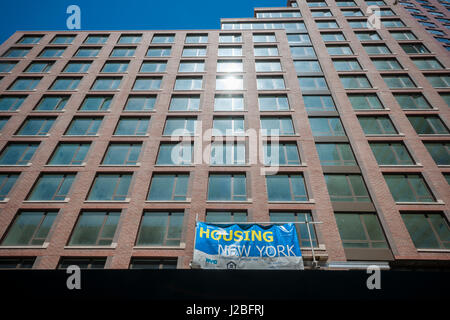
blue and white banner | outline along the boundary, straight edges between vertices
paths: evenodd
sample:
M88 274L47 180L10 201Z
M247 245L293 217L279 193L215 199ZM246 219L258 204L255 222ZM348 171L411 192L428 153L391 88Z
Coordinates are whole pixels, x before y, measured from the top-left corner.
M247 225L233 224L221 226L202 222L197 222L196 229L196 238L193 259L193 266L205 269L303 269L303 262L295 225L291 223L276 225L263 226L255 224Z

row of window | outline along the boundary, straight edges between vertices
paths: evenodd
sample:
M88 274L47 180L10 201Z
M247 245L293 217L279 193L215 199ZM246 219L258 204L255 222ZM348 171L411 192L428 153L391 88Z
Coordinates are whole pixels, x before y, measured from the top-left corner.
M184 211L144 211L142 217L136 241L136 246L151 247L179 247L182 243L184 224ZM335 212L335 216L341 238L344 248L387 248L388 246L383 230L376 215L372 213L347 213ZM116 237L121 211L82 211L68 241L67 246L111 246ZM40 246L46 241L52 228L58 213L57 211L28 211L22 210L17 215L2 240L2 246ZM416 213L400 213L416 247L420 249L425 248L446 249L450 248L449 238L450 234L448 223L441 213ZM206 211L206 222L240 222L247 221L247 211L224 211L220 212ZM312 221L312 215L307 212L286 212L270 211L269 215L272 222L276 223ZM315 227L311 225L300 224L296 226L300 245L304 247L317 247L318 243Z

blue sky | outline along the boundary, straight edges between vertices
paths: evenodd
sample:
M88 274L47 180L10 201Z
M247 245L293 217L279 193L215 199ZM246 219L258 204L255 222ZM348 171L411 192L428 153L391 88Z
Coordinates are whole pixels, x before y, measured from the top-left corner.
M2 43L17 30L66 30L66 8L73 3L81 8L81 30L120 30L197 29L220 29L220 18L253 17L253 7L286 7L287 0L0 0L0 43Z

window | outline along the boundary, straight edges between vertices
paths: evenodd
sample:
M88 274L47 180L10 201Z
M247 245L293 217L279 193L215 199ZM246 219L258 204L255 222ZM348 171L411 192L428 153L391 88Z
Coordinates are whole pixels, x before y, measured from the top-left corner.
M424 179L420 174L384 174L384 177L388 186L393 197L396 202L434 202L435 200Z
M244 99L243 95L238 95L240 94L232 95L218 94L216 95L215 96L214 107L214 111L243 111L244 109Z
M403 68L402 67L397 60L398 59L392 58L388 58L390 59L372 59L372 61L375 66L377 70L400 70Z
M441 96L441 97L446 103L450 108L450 93L446 93L442 92L438 94Z
M181 244L181 240L183 227L184 213L182 212L144 212L143 214L136 245L139 246L178 246Z
M392 89L395 88L412 88L416 87L414 83L408 75L401 75L395 74L397 75L382 75L382 77L386 83L388 87Z
M270 211L269 214L271 222L275 223L298 222L311 222L313 221L311 213L305 212L286 212ZM304 224L295 224L295 226L300 246L303 247L317 247L317 240L316 235L315 228L313 224L308 225L303 223Z
M304 179L302 174L278 174L274 175L266 176L268 199L270 202L297 201L307 201L308 197L305 186Z
M66 200L76 175L75 173L51 174L44 173L39 177L27 199L27 200L32 201L62 201Z
M299 44L311 44L311 42L310 38L308 34L287 34L287 38L290 45L292 43Z
M153 174L153 175L147 200L152 201L186 201L187 197L188 186L189 180L189 174L181 173L175 174L157 173Z
M140 72L145 73L156 73L165 72L167 63L166 61L144 61L141 67Z
M383 54L387 54L392 53L386 45L363 45L364 48L367 54L372 55Z
M160 259L150 258L132 258L130 264L130 269L176 269L177 267L177 259L175 258L164 258Z
M320 21L316 21L316 25L318 29L328 29L339 28L338 24L334 21L326 21L318 20Z
M298 148L296 143L284 142L276 143L274 142L270 143L263 143L264 159L264 165L272 166L287 165L301 165Z
M95 81L91 89L91 90L98 91L102 91L117 90L121 82L122 77L100 77L95 80Z
M39 55L39 57L47 57L47 58L51 57L55 58L57 57L61 57L65 50L65 48L46 48L42 50L42 51Z
M373 31L362 31L360 32L355 32L356 36L357 36L358 40L363 41L372 41L381 40L381 38L377 32Z
M243 211L212 211L208 210L206 213L206 217L205 221L208 223L232 223L247 222L247 212Z
M210 165L244 165L246 161L245 158L246 157L245 152L245 143L241 142L213 142L211 145L211 154Z
M0 173L0 201L5 201L12 187L13 187L19 176L19 174L13 173Z
M240 46L219 46L218 51L218 56L242 56L242 47Z
M348 98L354 110L366 110L371 109L376 110L383 109L383 106L380 100L376 94L348 94Z
M390 20L381 20L382 25L387 28L404 27L405 27L405 24L400 20L396 19L392 19Z
M257 18L278 18L297 17L301 17L300 12L298 11L271 11L269 12L257 12L256 15Z
M0 117L0 133L1 131L10 118L11 117Z
M298 77L299 83L301 90L306 91L324 90L328 90L328 87L324 77L320 76L317 76L313 77Z
M4 96L0 96L0 112L2 111L7 112L16 111L20 107L27 96L9 95L2 95Z
M238 43L242 42L242 35L240 34L230 34L226 33L228 34L220 34L219 37L219 43Z
M100 51L101 48L82 47L78 49L74 56L77 57L96 57Z
M438 116L408 116L408 118L414 128L418 134L449 134L448 129Z
M105 44L107 41L109 36L107 35L90 35L85 39L84 43L87 44Z
M161 88L162 78L160 77L137 77L132 90L135 91L145 91L158 90Z
M414 162L405 146L402 142L371 142L370 146L375 157L379 165L413 165Z
M427 100L425 98L421 93L413 93L407 94L397 93L399 94L394 94L394 96L401 108L405 110L412 109L431 109L431 107Z
M58 77L52 85L49 90L54 90L65 91L76 90L82 78L77 77L77 78L62 77Z
M41 79L42 78L32 78L28 77L26 78L18 77L14 82L8 89L8 90L15 91L29 91L34 90L39 83Z
M25 35L16 43L25 44L37 44L41 40L42 36L40 35Z
M76 265L81 269L104 269L105 267L106 262L106 258L73 258L63 257L60 261L58 267L58 269L66 269L70 266L72 265Z
M211 173L209 176L208 197L208 201L247 201L246 181L246 177L245 173L225 174Z
M337 71L349 71L362 70L362 69L357 59L334 59L333 62L334 66Z
M110 211L82 211L72 234L68 246L108 246L112 244L120 216L120 212Z
M133 57L135 54L136 47L118 47L113 49L110 56L113 57Z
M2 57L11 58L22 58L26 56L29 52L32 49L30 48L11 48L5 52Z
M336 1L337 6L342 7L352 7L357 5L352 1Z
M442 213L427 213L415 212L413 213L402 213L401 215L416 248L421 249L449 249L450 245L449 241L450 237L450 231L448 222Z
M339 117L310 117L309 120L313 136L346 136L345 132Z
M370 83L365 75L360 75L356 76L350 75L341 75L340 78L343 85L345 89L359 89L370 88L372 87Z
M352 49L347 45L330 45L326 46L327 50L330 55L352 55L353 53Z
M217 63L217 72L243 72L243 65L242 60L218 60ZM258 62L256 62L256 66L258 67ZM280 66L280 72L281 70L281 64Z
M289 104L288 100L287 95L259 95L258 98L259 110L262 111L280 111L289 110Z
M327 5L328 4L324 1L307 1L308 8L309 7L326 7Z
M430 154L438 166L439 165L450 165L450 145L449 143L441 142L443 143L435 142L424 142L424 144Z
M65 135L84 136L84 135L89 136L97 135L100 126L102 121L102 117L75 117L72 121L67 130Z
M183 49L182 56L185 57L198 57L202 56L202 57L206 56L206 51L207 51L206 47L186 47Z
M295 133L291 117L261 117L261 128L263 135L269 136L288 135L294 135Z
M120 44L131 44L140 43L142 38L142 35L136 35L129 34L125 35L121 35L121 36L118 42Z
M185 42L188 43L207 43L208 41L208 34L187 34L186 37Z
M253 34L253 42L257 43L262 42L276 42L276 38L274 33L257 33Z
M130 165L138 165L139 156L141 151L142 143L111 143L108 147L102 163L104 165L123 165L121 166Z
M279 49L275 46L258 46L254 48L254 55L257 56L277 56L279 55L278 50Z
M181 61L180 63L178 72L202 72L204 71L204 67L205 65L203 60L201 61Z
M103 73L123 73L127 71L128 69L129 62L127 61L107 61L104 65L101 71Z
M71 165L83 165L85 159L90 147L90 143L82 143L60 142L56 148L48 164L51 165L62 165L66 166Z
M171 55L171 47L150 47L147 52L147 56L150 57L167 57Z
M415 54L428 53L430 52L423 44L419 43L410 43L412 44L406 43L408 44L400 44L400 45L404 51L408 54Z
M369 195L361 175L353 174L325 174L325 179L329 195L332 202L369 202L370 200Z
M114 135L135 136L144 136L147 134L150 118L146 117L145 118L135 117L121 117L117 126L115 130Z
M235 136L244 134L245 127L244 122L244 117L213 117L213 135L218 136Z
M322 166L356 166L357 164L352 151L350 144L346 143L316 143L316 148L319 156L320 162Z
M3 150L0 156L0 165L28 165L30 162L35 152L39 145L39 143L9 143Z
M335 41L345 41L346 39L343 34L344 33L338 32L329 32L325 33L321 33L322 40L326 42Z
M419 70L430 70L443 69L443 67L437 59L433 58L414 58L412 60Z
M415 40L418 38L410 31L390 31L391 36L396 40Z
M42 136L48 135L51 128L56 118L52 117L28 117L23 124L17 133L17 135Z
M199 111L200 107L200 95L173 95L171 99L170 105L169 108L170 111Z
M202 78L202 77L177 77L176 80L174 90L202 90L203 83Z
M11 71L15 66L18 63L15 61L3 61L5 62L0 62L0 72L3 73L7 73ZM39 68L40 71L43 68ZM45 61L44 64L46 64ZM39 70L38 72L40 72Z
M354 9L356 10L341 10L342 14L347 17L363 16L363 14L361 10L360 10Z
M335 107L334 102L331 96L327 95L303 95L303 99L305 104L305 108L309 111L332 111L336 110Z
M294 66L297 73L308 72L318 72L318 73L322 72L322 70L318 61L316 60L294 60Z
M393 135L398 134L393 124L389 118L389 116L362 116L357 118L358 119L363 130L366 135Z
M290 46L291 55L297 58L300 57L316 57L313 47L307 46Z
M112 96L111 96L90 95L92 96L86 96L81 106L80 107L80 111L105 111L109 110L111 102L113 98Z
M152 43L173 43L174 41L175 35L171 34L155 34L153 37L151 44Z
M243 76L217 76L216 79L216 90L244 90L244 87Z
M2 246L30 246L34 245L39 246L43 245L47 237L57 215L57 212L49 211L24 211L19 212L15 218L5 237L2 242Z
M331 11L329 10L311 10L312 17L329 17L333 16Z
M197 123L196 117L167 117L164 130L163 135L182 136L191 136L195 135Z
M257 76L257 90L283 90L285 89L285 85L284 81L283 76Z
M0 270L3 269L32 269L33 265L35 261L35 257L8 257L4 258L0 258Z
M87 73L88 69L89 70L91 63L92 62L88 62L82 61L84 62L69 62L65 67L63 71L65 73Z
M182 142L177 144L173 143L161 143L160 146L158 156L156 163L158 165L191 165L193 160L193 144L189 142Z
M344 248L387 248L388 246L382 229L376 214L372 213L335 213L336 220L340 235Z
M75 36L73 35L56 35L51 42L53 44L71 44L75 38Z
M45 73L49 72L52 66L53 66L53 62L47 61L40 61L38 62L33 62L29 64L25 71L27 73ZM14 62L14 64L13 67L15 64ZM7 72L9 71L4 71Z
M450 87L450 75L445 75L447 74L443 75L425 75L425 76L430 83L434 88L446 88Z
M372 26L372 24L366 20L352 20L348 22L351 28L356 29L362 29L371 28Z
M96 176L88 196L87 200L92 201L126 201L128 192L132 177L132 174L124 173L115 174L109 173L100 173L96 175Z
M70 97L71 96L59 96L49 95L43 97L35 108L34 110L39 111L56 111L63 110L66 104Z
M149 111L153 110L156 102L156 96L152 95L130 95L126 103L124 111Z

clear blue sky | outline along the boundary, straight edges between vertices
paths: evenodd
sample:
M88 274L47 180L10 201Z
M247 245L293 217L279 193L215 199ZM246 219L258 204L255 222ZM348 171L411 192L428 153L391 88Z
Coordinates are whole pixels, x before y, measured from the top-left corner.
M285 7L288 0L0 0L0 43L2 43L17 30L66 30L66 8L73 3L81 8L81 30L127 30L139 29L143 30L172 29L220 29L220 18L253 17L253 7Z

